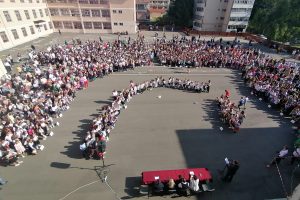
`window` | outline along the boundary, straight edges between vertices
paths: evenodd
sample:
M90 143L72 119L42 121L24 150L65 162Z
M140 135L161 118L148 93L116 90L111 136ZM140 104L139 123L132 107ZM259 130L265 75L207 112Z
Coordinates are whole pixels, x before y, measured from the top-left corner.
M11 22L12 21L8 11L3 11L3 13L5 17L7 22Z
M103 29L111 29L111 23L107 22L103 22Z
M99 4L99 1L97 0L90 0L90 2L89 0L90 4Z
M203 12L204 8L202 7L196 7L196 11L201 12Z
M15 1L16 0L11 0L9 1L14 3Z
M62 28L62 23L59 21L53 21L53 24L56 29Z
M19 11L17 10L14 11L18 21L21 21L22 19Z
M224 20L224 17L220 17L220 20Z
M32 3L32 0L28 0L29 3Z
M61 9L60 8L60 12L62 16L70 16L70 14L69 9L63 9L65 8Z
M32 10L32 11L34 18L37 18L37 15L35 10Z
M77 9L70 9L71 13L71 16L79 17L80 15L79 10Z
M103 17L110 17L110 11L108 10L101 10L102 16Z
M100 10L91 10L92 14L92 17L101 17L101 15Z
M194 22L194 26L201 28L202 28L202 24L198 22Z
M90 10L88 9L82 9L81 12L82 12L82 16L85 17L90 17Z
M44 26L44 30L47 31L48 30L47 25L47 24L42 25Z
M87 29L92 29L92 22L84 22L84 28Z
M119 10L118 13L121 14L122 14L122 10Z
M21 3L24 3L24 0L20 0Z
M50 8L50 15L53 16L59 16L59 10L58 9Z
M102 29L102 23L100 22L93 22L94 29Z
M75 29L82 29L82 23L80 22L73 22L74 28Z
M19 39L19 37L16 29L12 29L11 31L14 37L14 39Z
M35 30L34 30L33 26L28 27L30 28L30 31L32 35L35 34Z
M25 37L28 35L25 27L21 28L24 38Z
M118 12L115 10L113 10L113 13L116 14Z
M115 26L117 26L119 24L115 22L114 25Z
M25 13L26 19L28 19L29 21L30 17L28 10L24 10L24 15Z
M63 24L65 29L73 29L73 23L69 21L64 21Z
M40 16L43 17L44 17L42 9L39 9Z
M0 36L2 39L3 43L5 43L9 41L7 36L5 32L3 30L1 33L0 31Z
M45 15L48 16L49 16L49 11L46 7L45 11Z
M53 26L51 21L48 22L49 26L49 29L53 29Z
M89 4L89 0L79 0L79 3L82 4Z
M120 26L123 26L123 23L119 23Z

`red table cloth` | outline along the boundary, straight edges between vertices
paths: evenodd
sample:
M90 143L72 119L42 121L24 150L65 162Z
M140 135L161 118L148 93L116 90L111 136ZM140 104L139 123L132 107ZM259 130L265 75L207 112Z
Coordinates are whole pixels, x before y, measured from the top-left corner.
M153 183L156 179L155 178L159 177L159 180L163 182L167 182L168 180L172 178L175 181L179 179L179 175L181 175L187 180L189 180L190 174L192 171L196 177L197 176L200 180L201 181L209 180L213 178L212 177L209 171L205 168L190 168L188 169L166 170L154 171L148 171L142 172L142 180L143 184L149 184Z

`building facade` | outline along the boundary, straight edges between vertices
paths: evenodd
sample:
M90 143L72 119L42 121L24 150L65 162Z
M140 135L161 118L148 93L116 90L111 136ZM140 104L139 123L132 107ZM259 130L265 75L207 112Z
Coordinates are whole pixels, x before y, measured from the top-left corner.
M193 28L200 31L212 31L233 32L245 32L248 25L249 20L255 0L195 0L194 21Z
M45 36L53 32L53 25L50 19L50 15L45 0L0 0L0 51L28 42L37 38Z
M50 11L51 17L56 31L66 32L85 33L110 33L125 32L132 33L136 32L136 15L135 0L47 0L48 7Z

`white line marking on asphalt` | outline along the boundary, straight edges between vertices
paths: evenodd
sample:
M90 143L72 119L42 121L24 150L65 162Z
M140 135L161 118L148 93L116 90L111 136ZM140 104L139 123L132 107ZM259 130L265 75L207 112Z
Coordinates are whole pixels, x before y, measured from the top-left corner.
M68 197L68 196L72 194L80 189L93 184L97 182L100 182L100 180L97 180L92 182L79 187L71 192L67 194L67 195L62 198L58 199L60 200L63 200Z

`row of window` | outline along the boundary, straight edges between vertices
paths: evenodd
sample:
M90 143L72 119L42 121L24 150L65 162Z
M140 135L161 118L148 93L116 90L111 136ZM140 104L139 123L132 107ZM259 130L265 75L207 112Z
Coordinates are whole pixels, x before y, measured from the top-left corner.
M228 29L245 29L246 27L246 25L228 25Z
M3 32L0 32L0 36L3 42L4 43L9 42L9 40L7 36L5 31L1 31ZM52 23L50 22L48 22L48 25L47 27L47 24L44 24L38 28L38 31L41 31L41 28L42 26L45 31L49 30L48 29L48 27L49 25L49 29L53 29ZM18 40L19 38L19 34L17 29L11 29L11 32L15 40ZM21 30L23 37L27 37L28 35L26 27L22 27ZM31 35L34 35L35 34L35 30L34 26L30 26L27 28L29 28Z
M122 14L122 10L113 10L114 15L115 14L120 13L118 14Z
M80 17L80 14L79 9L75 9L61 8L62 9L54 8L50 8L50 12L51 16L71 16ZM81 13L83 17L110 17L110 11L108 10L90 9L81 9Z
M34 2L32 1L34 0L27 0L29 1L25 0L27 1L23 0L20 0L20 3L28 3L26 2L30 3L41 3L39 2L44 3L47 1L45 0L37 0ZM10 0L11 3L15 3L17 1L15 0ZM4 0L0 0L0 4L2 2L4 2Z
M3 13L7 22L12 22L12 19L10 14L9 11L3 11ZM22 17L20 11L18 10L14 10L14 12L18 21L22 21ZM24 16L25 16L27 20L30 20L31 18L28 10L24 10ZM33 9L32 12L33 18L37 18L37 15L36 10ZM42 9L39 9L39 11L40 17L44 17L44 14ZM49 14L48 9L44 9L46 17L47 16L49 16Z
M108 4L109 0L47 0L48 3L71 3L78 4L76 3L85 4Z
M232 7L231 12L247 12L251 13L252 9L253 8L233 8Z
M230 17L230 21L249 21L249 17Z
M79 21L53 21L53 24L56 29L83 29L83 26L86 29L111 29L111 23L109 22L83 22L83 23Z
M254 1L256 0L235 0L234 3L243 4L254 4Z

